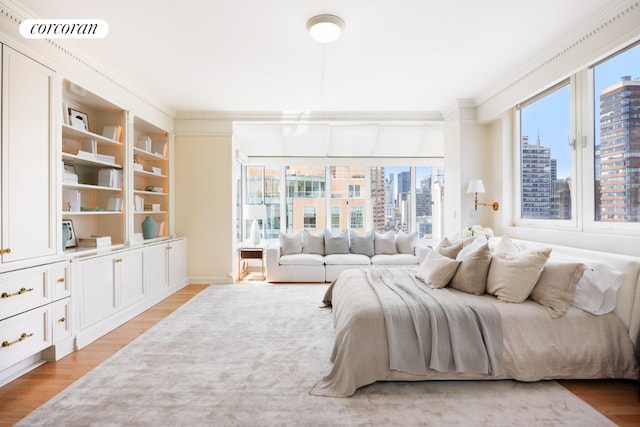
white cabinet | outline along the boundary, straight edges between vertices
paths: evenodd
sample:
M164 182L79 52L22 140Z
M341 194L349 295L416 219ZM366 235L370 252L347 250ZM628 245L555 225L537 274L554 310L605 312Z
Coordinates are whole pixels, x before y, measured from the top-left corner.
M74 290L77 289L79 294L78 304L80 309L79 318L79 329L83 330L115 313L117 309L117 305L115 283L115 265L118 259L117 256L109 255L82 260L73 263L72 277L72 281L79 286L74 286Z
M116 264L116 289L119 294L119 309L123 309L133 305L144 300L145 294L143 272L143 250L122 251L118 256L119 261Z
M168 269L169 285L171 288L182 287L188 284L187 265L187 247L185 239L176 239L168 243L167 252L168 250Z
M52 344L52 340L50 328L50 305L45 305L4 320L0 322L0 371L14 364L43 350Z
M1 179L1 211L0 260L3 265L10 263L56 254L57 250L56 239L58 227L54 227L56 215L55 153L52 147L53 124L51 110L53 71L12 49L2 45L2 86Z
M150 295L155 295L169 289L181 288L187 284L188 280L186 269L186 239L177 239L157 244L148 245L145 249L145 279L147 284L147 288Z

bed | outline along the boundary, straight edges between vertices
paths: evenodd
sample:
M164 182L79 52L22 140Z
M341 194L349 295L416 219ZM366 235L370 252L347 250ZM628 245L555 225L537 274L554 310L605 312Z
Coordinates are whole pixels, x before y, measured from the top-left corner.
M428 353L423 367L415 367L415 357L403 365L405 356L397 348L432 349L437 338L429 336L418 343L399 342L400 326L410 326L415 320L400 320L395 324L390 345L387 327L391 316L380 301L387 292L402 295L394 298L405 304L406 295L424 292L425 283L416 277L419 269L415 267L388 269L354 269L343 272L330 286L325 296L325 303L331 306L336 334L331 357L331 371L310 390L311 395L346 397L353 395L360 387L379 381L404 381L462 379L513 379L523 381L533 381L553 379L638 378L638 365L635 347L638 343L640 317L634 307L640 299L637 287L640 264L637 258L558 247L553 247L555 258L569 256L588 261L588 266L612 264L624 275L615 294L617 304L614 310L604 314L593 314L572 305L561 315L551 316L549 308L529 298L519 303L510 303L488 294L477 295L447 286L429 294L427 299L454 301L454 305L472 306L475 314L480 306L489 313L488 317L476 316L481 329L482 341L494 341L490 347L465 349L480 355L484 362L481 368L436 361ZM403 309L408 317L416 316L411 308L401 308L391 302L396 318ZM372 281L384 282L383 287L372 285ZM491 327L496 315L499 327ZM462 341L454 345L465 348ZM488 337L487 330L496 332ZM449 319L450 326L456 323ZM400 292L394 286L404 289Z

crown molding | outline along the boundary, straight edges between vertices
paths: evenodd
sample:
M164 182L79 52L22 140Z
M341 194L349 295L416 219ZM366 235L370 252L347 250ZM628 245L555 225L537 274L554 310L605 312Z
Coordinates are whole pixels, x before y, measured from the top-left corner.
M383 112L374 111L369 112L323 111L285 112L271 112L265 111L261 112L219 111L204 111L200 112L178 112L175 118L176 121L245 121L268 122L362 122L442 122L444 116L439 112L403 111Z

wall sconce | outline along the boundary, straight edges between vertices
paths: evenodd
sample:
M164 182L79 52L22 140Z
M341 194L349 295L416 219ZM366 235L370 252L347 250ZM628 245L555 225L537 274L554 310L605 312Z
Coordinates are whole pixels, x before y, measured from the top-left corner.
M484 203L478 202L478 193L485 193L485 189L482 180L478 179L473 179L469 181L469 185L467 189L467 193L475 193L474 205L474 209L477 211L478 205L485 206L490 206L494 211L498 211L499 207L498 202L488 203Z

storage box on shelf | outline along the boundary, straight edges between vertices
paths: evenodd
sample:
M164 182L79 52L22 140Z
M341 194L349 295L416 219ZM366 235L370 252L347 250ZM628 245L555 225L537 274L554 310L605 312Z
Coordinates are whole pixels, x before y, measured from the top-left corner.
M63 110L64 122L62 126L63 196L62 202L63 218L72 220L75 233L78 238L97 236L110 236L112 245L123 245L125 241L125 198L124 171L125 158L123 126L125 119L124 110L102 98L66 80L63 84ZM75 251L87 250L87 247L78 247Z
M134 199L134 233L142 233L142 221L150 214L157 224L156 237L167 237L169 233L169 173L168 148L168 133L136 116L134 120L134 130L135 144L133 150L133 169L134 181L133 185Z

